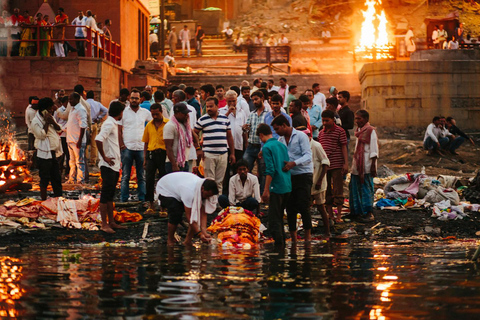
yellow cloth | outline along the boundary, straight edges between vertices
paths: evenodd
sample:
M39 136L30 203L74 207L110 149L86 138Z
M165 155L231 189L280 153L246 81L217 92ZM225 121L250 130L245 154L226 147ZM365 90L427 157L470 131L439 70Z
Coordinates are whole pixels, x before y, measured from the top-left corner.
M148 143L147 151L153 151L159 149L166 150L165 142L163 136L163 132L165 125L169 120L164 117L163 122L158 128L155 127L154 120L152 120L147 124L145 128L143 137L142 142Z

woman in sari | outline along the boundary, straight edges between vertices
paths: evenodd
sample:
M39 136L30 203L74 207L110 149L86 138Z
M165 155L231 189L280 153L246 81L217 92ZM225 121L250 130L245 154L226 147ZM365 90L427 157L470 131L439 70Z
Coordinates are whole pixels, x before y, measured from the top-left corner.
M46 27L48 26L47 22L44 18L41 13L38 13L36 17L36 24L39 28L39 33L37 37L42 40L50 40L50 28ZM46 57L50 56L50 42L48 41L41 41L40 44L40 54L42 57ZM46 19L49 16L45 16Z
M31 26L34 25L33 20L33 18L29 15L30 14L26 11L23 16L25 21L21 23L22 29L21 36L20 38L22 42L21 42L19 51L19 55L22 56L32 56L34 52L35 47L35 43L31 41L24 41L27 40L32 40L34 39L32 30Z

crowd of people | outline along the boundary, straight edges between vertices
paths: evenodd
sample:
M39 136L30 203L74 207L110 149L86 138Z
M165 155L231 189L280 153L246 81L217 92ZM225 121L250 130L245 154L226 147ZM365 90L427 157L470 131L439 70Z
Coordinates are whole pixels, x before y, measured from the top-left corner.
M156 201L160 200L160 210L167 210L169 217L169 244L175 243L174 233L185 212L191 224L186 243L196 234L207 241L205 213L216 209L217 200L220 207L239 206L259 214L261 202L268 204L269 231L278 246L285 244L283 215L286 208L289 229L293 242L297 239L297 214L301 214L306 242L311 240L312 219L310 213L311 204L315 205L322 216L326 237L330 235L329 223L342 221L344 177L350 172L350 218L363 222L373 221L373 182L378 154L377 134L369 122L369 113L364 110L353 112L348 105L350 93L331 87L326 98L317 82L298 96L298 87L281 78L277 87L272 78L265 82L261 78L253 80L253 87L245 80L239 86L207 85L195 88L182 85L170 87L165 93L147 86L143 91L122 89L118 97L106 107L96 100L93 91L85 92L83 85L77 85L68 97L63 89L53 98L31 97L26 112L26 121L29 132L29 148L35 150L43 200L47 197L47 187L51 182L55 197L62 194L62 174L68 183L88 183L88 166L99 165L102 179L101 204L102 230L109 233L120 227L112 219L116 183L121 179L120 201L126 202L135 198L130 194L129 183L134 165L138 185L136 197L148 206L146 214L156 213ZM351 167L348 160L350 132L356 122L355 134L357 138Z
M99 36L92 39L101 47L101 41L95 39L103 35L107 38L111 38L110 26L112 22L109 18L102 22L97 23L95 15L88 9L84 15L83 11L79 11L77 16L70 22L68 15L64 11L60 6L55 17L50 17L39 12L33 17L27 10L20 14L20 9L15 8L12 15L4 10L0 19L0 56L7 56L8 50L7 45L9 36L13 41L11 49L10 56L36 56L38 51L44 57L52 56L63 57L68 56L68 52L77 52L78 56L85 56L85 42L87 38L87 27L96 32ZM78 26L75 29L75 48L66 40L65 27L68 25ZM40 48L37 48L37 41L32 41L41 39Z

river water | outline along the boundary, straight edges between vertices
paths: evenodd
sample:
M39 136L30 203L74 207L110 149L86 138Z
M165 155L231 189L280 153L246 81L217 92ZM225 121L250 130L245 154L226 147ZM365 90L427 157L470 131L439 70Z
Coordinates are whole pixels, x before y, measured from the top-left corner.
M100 247L96 246L31 248L16 252L0 251L0 319L141 319L146 315L150 319L436 319L478 319L480 315L480 266L469 261L475 249L474 243L442 242L403 245L390 243L378 244L365 243L359 245L332 243L315 243L306 247L302 242L279 253L267 244L251 250L223 250L217 247L169 248L162 246L134 247Z

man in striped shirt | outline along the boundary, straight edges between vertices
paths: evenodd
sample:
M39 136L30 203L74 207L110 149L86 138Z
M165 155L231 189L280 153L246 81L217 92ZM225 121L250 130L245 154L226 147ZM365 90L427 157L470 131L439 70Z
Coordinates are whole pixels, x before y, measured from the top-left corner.
M200 155L204 160L205 178L209 178L214 179L217 184L219 190L219 194L222 194L222 185L228 162L233 165L235 162L235 148L229 119L224 115L219 114L218 109L218 100L214 97L210 97L206 99L206 114L199 119L194 128L194 132L198 135L202 130L203 136L203 149ZM229 151L230 156L226 155Z
M336 222L341 222L341 213L344 201L343 190L343 176L347 174L348 170L347 141L345 130L335 124L335 113L329 110L322 111L322 120L323 128L319 133L318 140L321 144L330 162L330 166L327 172L327 180L326 203L327 210L331 218L333 218L333 206L337 206L337 215L335 219Z

